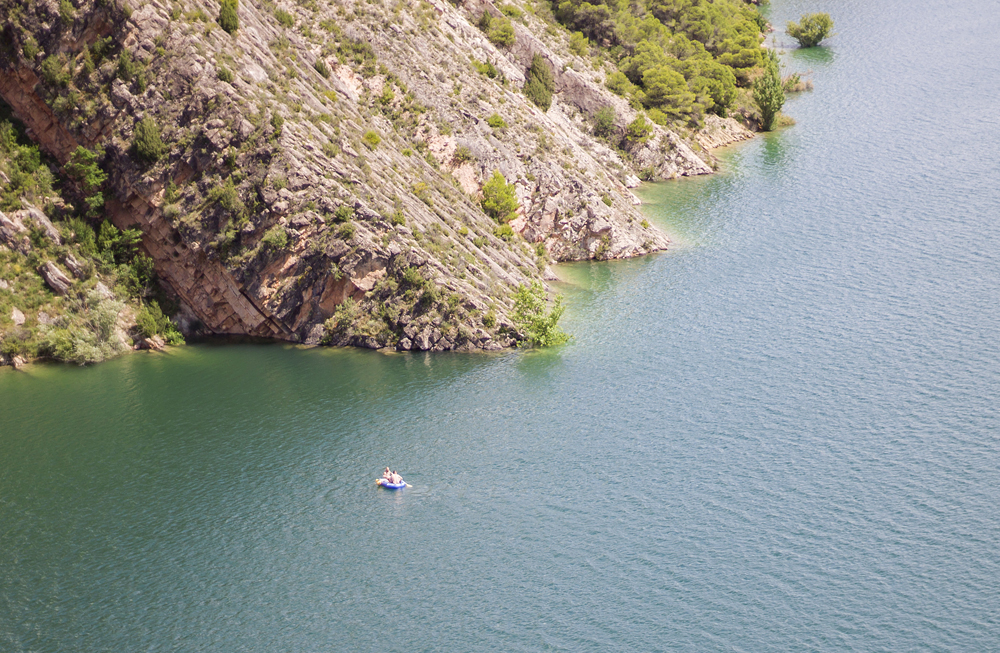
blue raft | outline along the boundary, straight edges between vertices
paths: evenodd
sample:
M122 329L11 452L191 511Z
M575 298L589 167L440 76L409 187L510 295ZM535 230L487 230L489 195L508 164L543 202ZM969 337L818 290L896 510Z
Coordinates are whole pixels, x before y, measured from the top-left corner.
M383 478L376 479L376 484L388 489L402 489L408 486L405 481L397 484L389 481Z

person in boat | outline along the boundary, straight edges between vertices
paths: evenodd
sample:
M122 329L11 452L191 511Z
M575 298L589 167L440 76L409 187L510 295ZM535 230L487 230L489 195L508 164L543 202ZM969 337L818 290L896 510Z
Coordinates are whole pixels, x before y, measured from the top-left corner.
M387 466L384 471L382 477L386 480L391 480L392 476L392 472L391 472L389 467Z
M403 483L402 477L394 469L391 474L391 482L397 485Z

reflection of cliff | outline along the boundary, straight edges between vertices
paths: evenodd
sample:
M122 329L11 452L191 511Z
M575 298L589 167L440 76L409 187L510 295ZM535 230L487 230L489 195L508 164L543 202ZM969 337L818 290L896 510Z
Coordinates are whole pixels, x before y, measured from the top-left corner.
M7 21L12 47L0 54L0 92L44 149L64 163L77 146L105 148L104 167L110 173L107 215L119 228L138 226L160 277L181 301L183 324L208 331L316 342L326 335L334 343L424 349L490 349L509 345L519 337L507 318L511 289L541 275L549 261L636 256L667 247L669 239L642 219L628 190L639 167L661 177L707 173L711 169L678 135L658 127L646 145L627 159L590 134L589 116L601 106L614 106L622 126L635 115L625 102L604 89L599 75L532 16L515 25L516 42L508 51L495 48L472 23L486 5L442 3L412 8L356 7L347 20L337 7L296 10L292 26L251 2L240 4L240 28L232 37L216 26L214 3L185 3L184 12L147 3L127 13L84 0L68 20L43 2ZM479 208L476 195L495 169L514 186L520 206L509 239ZM553 68L557 90L553 107L544 113L518 92L533 53L541 53ZM148 115L158 122L167 153L153 164L141 161L131 147L135 123ZM469 59L493 65L497 75L477 74ZM350 297L352 312L337 309ZM338 328L323 329L332 316Z

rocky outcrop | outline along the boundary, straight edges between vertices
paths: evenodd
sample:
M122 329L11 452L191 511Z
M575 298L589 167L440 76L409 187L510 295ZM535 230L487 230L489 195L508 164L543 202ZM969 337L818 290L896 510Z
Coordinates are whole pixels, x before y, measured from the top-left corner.
M713 115L707 115L705 119L705 126L697 133L696 138L699 144L706 149L715 149L754 138L755 133L733 118L723 118Z
M605 105L614 107L621 130L636 115L626 102L603 88L603 70L576 56L533 15L515 24L515 45L498 50L474 25L483 11L498 13L494 4L473 0L456 4L442 0L412 5L353 4L348 13L338 5L282 7L296 20L292 27L277 22L270 4L240 3L240 28L232 37L200 17L216 15L217 5L206 0L187 3L183 14L170 2L151 0L121 12L115 4L81 0L70 23L47 5L34 7L21 17L22 34L0 56L0 92L44 149L64 164L77 147L103 148L108 179L105 215L121 229L136 227L161 279L182 304L178 320L190 331L404 349L490 349L511 345L520 337L507 317L513 288L541 276L550 261L623 258L665 249L670 239L641 218L631 188L639 171L653 179L709 173L707 158L674 132L655 126L653 137L626 157L591 133L590 116ZM520 204L509 235L479 209L482 185L496 170L513 186ZM536 53L552 64L557 89L553 106L544 112L520 94L525 70ZM0 215L0 240L13 248L24 247L27 218L58 239L28 206L24 219ZM166 145L161 156L141 156L134 142L137 122L153 118ZM50 261L43 266L54 289L73 282ZM30 61L23 57L26 34L43 50ZM75 278L88 274L74 260L60 259ZM488 62L495 74L475 71Z
M48 286L58 295L67 295L73 282L51 261L47 261L38 268L38 272L42 277Z

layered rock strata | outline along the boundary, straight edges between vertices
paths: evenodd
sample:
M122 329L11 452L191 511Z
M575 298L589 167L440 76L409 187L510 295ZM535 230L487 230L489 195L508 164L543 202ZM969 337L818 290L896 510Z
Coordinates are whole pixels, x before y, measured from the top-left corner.
M591 134L591 115L604 106L615 107L619 130L635 116L633 109L602 86L605 71L568 52L566 34L550 29L530 14L514 26L516 41L508 50L495 47L474 24L485 11L500 15L492 3L470 0L458 6L443 0L419 3L345 2L302 5L240 2L238 32L228 35L213 20L219 5L210 1L112 4L81 0L69 21L54 3L33 3L6 26L11 45L0 56L0 94L47 152L65 163L77 147L103 148L108 187L107 217L121 228L138 227L160 278L180 300L187 329L299 341L410 349L493 349L514 344L521 336L507 317L512 288L540 277L550 261L632 257L667 248L668 236L642 219L630 190L638 171L657 179L710 172L712 137L696 145L657 125L651 138L626 157ZM479 208L482 186L495 170L514 186L519 206L508 237ZM527 67L536 53L552 65L556 86L553 107L543 112L520 93ZM160 157L144 157L136 144L136 127L143 118L155 121L165 145ZM28 38L40 51L26 58ZM498 75L476 72L487 62Z

